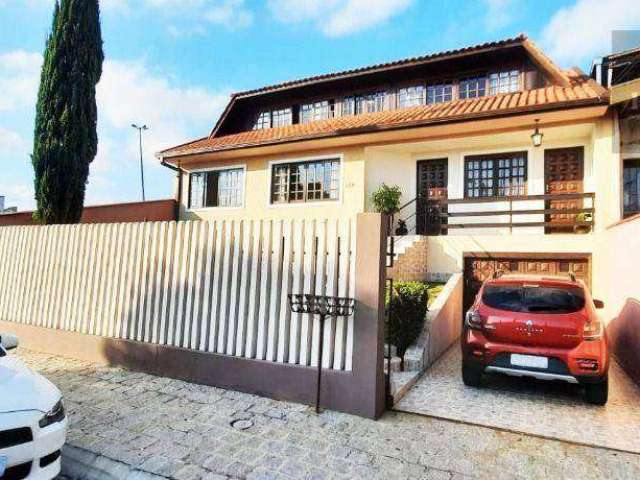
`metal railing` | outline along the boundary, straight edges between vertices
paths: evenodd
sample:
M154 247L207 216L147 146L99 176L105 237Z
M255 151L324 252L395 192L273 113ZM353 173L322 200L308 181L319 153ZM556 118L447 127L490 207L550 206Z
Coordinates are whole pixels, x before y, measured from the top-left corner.
M506 228L511 232L515 229L530 227L544 228L546 233L579 233L592 231L594 225L595 193L571 193L567 194L526 195L502 197L487 197L467 199L430 199L419 196L404 204L395 215L399 222L393 224L397 234L441 235L456 229L494 229ZM552 202L572 202L577 204L571 207L563 207ZM492 216L490 222L481 220Z

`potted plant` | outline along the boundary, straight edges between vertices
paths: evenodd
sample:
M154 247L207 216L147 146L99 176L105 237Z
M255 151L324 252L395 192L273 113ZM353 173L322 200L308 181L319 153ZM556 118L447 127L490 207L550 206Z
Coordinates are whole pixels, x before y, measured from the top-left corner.
M389 186L383 183L380 187L371 194L371 200L375 213L392 214L398 211L400 207L401 190L399 186Z
M592 223L593 218L591 213L583 212L576 215L575 220L578 223L589 223L589 225L577 225L579 224L574 225L574 233L581 234L585 234L590 232L592 227L591 223Z

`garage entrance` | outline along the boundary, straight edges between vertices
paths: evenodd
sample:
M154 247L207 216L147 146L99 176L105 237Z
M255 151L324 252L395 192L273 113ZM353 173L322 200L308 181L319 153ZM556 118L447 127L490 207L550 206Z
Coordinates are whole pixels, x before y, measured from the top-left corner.
M464 262L464 313L473 304L475 297L483 282L493 276L495 272L507 273L511 272L516 273L544 275L559 275L573 273L577 278L582 280L590 287L590 254L547 254L543 255L531 254L470 253L465 255Z

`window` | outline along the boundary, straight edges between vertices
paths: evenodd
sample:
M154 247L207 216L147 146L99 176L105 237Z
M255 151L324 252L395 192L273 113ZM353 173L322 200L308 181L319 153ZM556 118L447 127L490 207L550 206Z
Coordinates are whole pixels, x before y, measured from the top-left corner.
M345 97L342 102L342 107L341 116L345 116L354 115L355 111L355 98L353 97Z
M370 94L357 96L355 99L355 113L359 114L377 112L384 111L384 106L386 94L385 92L377 92Z
M444 84L430 85L427 88L427 103L430 104L438 103L447 102L452 100L452 85L449 83L442 83Z
M420 85L418 86L408 87L399 89L397 94L398 108L407 108L417 106L424 104L425 99L424 95L425 90L424 86Z
M330 200L337 200L339 196L339 181L340 163L339 159L329 159L316 161L276 164L272 168L271 203L275 204L279 203L304 202Z
M472 198L512 196L526 195L526 184L527 162L526 152L492 155L473 156L465 158L465 198Z
M274 110L272 113L272 127L277 127L284 126L292 124L292 108L285 108L287 109Z
M328 100L307 104L302 104L300 112L300 123L308 123L312 121L321 120L330 118L332 111L330 102Z
M257 130L262 129L266 129L271 127L271 114L270 110L265 112L261 112L258 116L254 124L253 130Z
M488 306L496 309L516 312L565 314L578 312L585 307L585 298L583 289L576 287L530 287L515 284L511 285L491 285L484 287L482 301Z
M640 213L640 159L634 159L632 160L625 160L623 167L623 212L624 218L635 214Z
M479 77L472 77L460 80L459 85L459 98L462 99L476 98L485 96L486 81L486 77L483 76Z
M504 71L493 73L489 76L489 91L491 95L515 92L520 90L520 70L512 70L510 71Z
M243 202L244 190L244 168L230 168L230 169L195 172L190 174L189 208L218 207L241 207Z

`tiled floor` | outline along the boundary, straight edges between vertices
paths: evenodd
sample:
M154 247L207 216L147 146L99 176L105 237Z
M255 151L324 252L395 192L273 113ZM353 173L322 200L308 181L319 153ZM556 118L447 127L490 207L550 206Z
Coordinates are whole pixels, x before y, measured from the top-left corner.
M428 371L396 406L396 410L455 420L478 425L494 427L568 441L640 453L640 388L631 381L616 362L612 362L610 369L609 400L606 406L600 407L587 404L583 398L582 390L579 386L553 382L545 382L494 375L485 377L484 387L479 389L467 387L463 384L460 371L461 357L459 347L454 346Z

